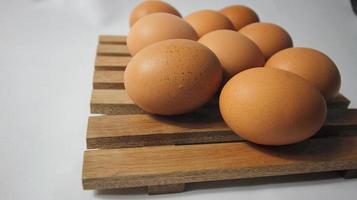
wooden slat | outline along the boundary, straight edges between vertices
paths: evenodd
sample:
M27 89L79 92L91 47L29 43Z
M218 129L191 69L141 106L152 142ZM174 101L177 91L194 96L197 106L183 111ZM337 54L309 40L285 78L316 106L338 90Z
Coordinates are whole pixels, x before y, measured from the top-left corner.
M99 189L122 188L174 184L220 180L286 175L340 170L357 169L357 137L335 137L312 139L306 141L298 144L276 147L265 147L244 142L232 143L168 146L116 149L106 150L92 150L84 152L84 160L82 177L83 189Z
M88 150L98 148L104 149L162 145L187 144L212 143L240 141L242 140L239 136L233 133L230 128L226 125L217 112L213 113L208 110L202 110L195 113L189 114L183 116L167 117L142 114L138 115L127 115L97 116L89 117L87 133L86 137ZM317 137L326 136L335 136L351 129L357 129L357 109L351 109L347 110L332 110L328 112L327 119L322 130L316 135Z
M213 142L236 141L239 137L231 132L231 130L227 127L218 114L218 112L208 113L212 110L205 110L203 109L195 113L182 116L164 117L143 114L137 115L121 115L105 116L89 117L87 133L87 148L116 148L159 145L180 144Z
M91 108L91 113L96 114L107 114L111 115L116 114L137 114L146 113L142 109L135 105L135 104L127 95L126 91L124 90L107 89L99 90L94 89L92 93ZM344 96L340 95L337 98L339 102L329 104L328 107L331 108L337 108L341 109L343 108L347 108L350 102ZM209 106L214 106L219 102L217 97L208 103ZM125 101L123 104L123 100Z
M113 71L101 70L97 70L94 72L93 83L93 88L96 89L124 89L124 80L123 82L124 75L124 71Z
M117 70L124 71L131 58L130 56L97 56L96 58L95 65L95 69L98 70Z
M94 89L92 93L91 102L91 113L96 114L107 114L111 115L120 114L141 114L145 112L133 102L127 94L125 90L109 89ZM218 102L218 97L214 97L206 106L211 107L216 106Z
M97 48L97 55L104 56L130 56L129 50L128 49L126 45L108 44L99 44Z
M126 41L127 37L126 36L116 35L100 35L99 38L99 43L102 44L126 44Z
M125 90L102 90L98 89L100 90L93 90L92 94L90 108L91 106L91 113L106 114L137 114L144 113L144 111L133 103L131 99L128 96Z

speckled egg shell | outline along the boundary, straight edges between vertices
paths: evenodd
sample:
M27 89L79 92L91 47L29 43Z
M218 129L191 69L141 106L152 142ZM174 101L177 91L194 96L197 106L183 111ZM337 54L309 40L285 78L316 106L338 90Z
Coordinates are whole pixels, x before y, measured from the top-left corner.
M270 58L274 54L281 50L292 47L293 45L292 39L286 30L279 26L271 23L261 23L253 23L246 26L239 30L240 34L241 33L256 43L259 48L260 48L264 55L266 60Z
M136 6L132 11L130 15L130 19L129 22L131 27L137 20L138 20L142 17L147 15L160 12L167 13L175 15L179 17L181 17L181 15L174 7L169 4L165 2L155 0L152 0L148 1L144 1Z
M247 25L252 23L259 22L259 18L257 14L250 8L245 6L239 5L232 5L234 6L229 6L224 8L220 11L221 13L228 17L234 26L235 30L239 30L243 27Z
M222 29L226 29L233 30L234 28L233 24L232 23L229 19L229 18L222 14L216 11L210 10L202 10L200 11L194 12L184 18L184 20L188 22L194 29L199 37L201 37L206 34L213 31Z
M285 145L299 142L313 136L322 126L326 117L326 103L322 95L314 86L304 79L290 72L272 68L251 68L236 75L226 83L221 93L219 101L220 110L224 120L233 131L246 140L259 144L268 145Z
M213 51L219 59L222 65L224 72L224 76L226 80L238 73L244 70L255 67L263 67L265 63L264 56L261 51L256 44L249 39L243 35L235 31L229 30L218 30L209 33L200 38L199 42L203 44Z
M142 50L131 59L124 73L124 82L126 90L130 98L140 107L147 112L162 115L175 115L190 112L202 106L212 98L220 85L222 77L222 70L218 59L213 52L203 45L195 41L180 39L168 40L156 43Z
M139 51L147 46L155 43L161 41L171 39L183 39L198 40L197 35L193 28L185 21L177 16L165 13L156 13L143 17L134 24L129 33L127 39L127 45L131 55L135 55Z
M340 88L341 83L341 79L339 71L335 64L328 56L321 52L313 49L307 48L288 48L277 53L270 58L266 63L266 67L271 67L280 69L292 72L304 78L309 81L321 91L327 101L332 101L337 95Z

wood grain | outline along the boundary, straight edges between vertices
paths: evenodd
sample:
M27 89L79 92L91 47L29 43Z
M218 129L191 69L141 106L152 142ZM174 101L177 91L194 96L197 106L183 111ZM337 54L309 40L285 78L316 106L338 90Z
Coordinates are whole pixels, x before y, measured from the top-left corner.
M232 130L226 125L217 112L213 113L209 110L202 110L186 115L170 117L156 116L144 114L132 115L96 116L89 117L86 138L88 149L94 149L99 148L103 149L147 146L188 144L211 143L242 141L240 137L232 132ZM349 130L357 129L357 109L350 109L348 110L330 110L326 121L321 131L316 135L317 137L326 136L335 136L346 132L350 135ZM357 134L355 130L354 134Z
M99 43L102 44L126 44L126 40L127 38L126 36L118 35L100 35L99 38Z
M125 90L105 89L100 90L94 89L92 93L91 106L91 113L96 114L106 114L110 115L119 114L137 114L146 113L142 109L135 105L135 104L128 96ZM350 103L350 101L340 94L336 99L336 101L328 105L329 108L337 108L341 109L343 108L347 108ZM218 103L218 98L216 97L209 102L207 106L216 106ZM122 101L125 100L125 103Z
M98 70L115 70L124 71L131 58L130 56L97 56L96 58L95 65L95 69Z
M95 70L93 80L93 88L96 89L124 89L124 79L123 81L124 75L124 71L115 71L99 70Z
M99 44L97 48L97 55L104 56L130 56L129 50L128 49L126 45L108 44Z
M89 150L84 153L84 160L82 177L83 189L99 189L122 188L174 184L220 180L285 175L342 170L357 169L357 137L329 137L323 138L311 139L298 144L276 147L267 147L255 145L246 142L234 143L209 144L151 147L117 149L105 150Z

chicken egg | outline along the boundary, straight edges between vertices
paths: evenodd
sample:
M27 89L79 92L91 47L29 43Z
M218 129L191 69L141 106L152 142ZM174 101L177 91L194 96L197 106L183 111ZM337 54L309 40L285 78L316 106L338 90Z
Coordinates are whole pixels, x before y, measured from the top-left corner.
M200 10L202 11L197 11L192 13L184 18L184 20L188 22L194 29L199 37L201 37L205 34L216 30L224 29L228 29L233 30L234 28L232 23L229 19L229 18L222 14L216 11L210 10Z
M164 115L175 115L190 112L204 105L214 96L220 85L222 77L222 70L218 59L213 52L203 45L195 41L183 39L173 39L159 42L149 46L136 54L130 61L127 66L124 75L124 84L129 97L140 107L144 110L149 113Z
M222 9L220 12L226 16L230 19L234 26L235 30L239 30L245 26L252 23L259 22L259 18L257 14L250 8L245 6L239 5L232 5L234 6L229 6Z
M321 52L310 48L300 48L289 48L281 51L273 55L266 63L266 67L276 68L292 72L304 78L309 81L320 90L323 95L327 101L332 101L338 93L341 83L341 79L339 71L335 64L328 56Z
M155 13L150 15L143 17L134 24L129 33L127 39L127 44L129 51L131 55L135 55L139 51L149 45L161 41L171 39L183 39L198 40L197 35L194 29L187 22L180 18L174 15L166 13Z
M311 84L306 80L293 73L277 69L276 68L254 68L246 70L236 75L226 83L222 90L219 101L220 111L224 120L231 129L238 135L247 140L258 144L269 145L285 145L299 142L313 136L322 126L326 117L326 103L320 92Z
M224 72L224 76L226 80L238 73L244 70L255 67L263 67L265 63L264 55L256 44L249 39L243 35L235 31L229 30L218 30L209 33L200 38L199 42L203 44L213 51L219 59L222 65Z
M144 1L136 6L131 13L129 19L129 23L131 27L137 20L146 15L160 12L167 13L175 15L179 17L181 17L181 15L174 7L169 4L168 3L156 0L147 0L149 1Z
M266 23L256 22L258 23L253 23L246 26L239 30L239 32L247 37L257 44L258 47L260 48L264 55L266 60L279 51L287 48L292 47L293 43L291 38L287 31L281 27L277 25L270 23Z

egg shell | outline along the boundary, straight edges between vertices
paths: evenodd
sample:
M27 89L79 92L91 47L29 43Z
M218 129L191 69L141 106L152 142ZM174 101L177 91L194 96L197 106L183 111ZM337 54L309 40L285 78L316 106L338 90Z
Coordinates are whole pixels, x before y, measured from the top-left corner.
M219 104L221 113L224 120L231 129L238 135L247 140L258 144L269 145L285 145L299 142L313 136L322 126L326 117L326 103L323 97L317 89L306 80L290 72L272 68L251 68L236 75L226 83L220 95Z
M130 54L134 55L142 49L150 45L160 41L171 39L183 39L198 40L197 35L193 28L185 21L177 16L165 13L153 13L155 14L148 15L142 18L136 22L130 31L127 38L127 44Z
M259 18L257 14L250 8L245 6L239 5L232 5L234 6L229 6L224 8L220 11L221 13L228 17L234 26L235 30L239 30L243 27L247 25L252 23L259 22Z
M219 59L222 65L224 72L224 76L226 80L238 73L244 70L255 67L263 67L265 63L264 55L256 44L249 39L243 35L235 31L229 30L218 30L209 33L200 38L199 42L203 44L213 51Z
M275 24L270 23L266 23L256 22L258 23L253 23L246 26L239 30L240 34L241 33L256 43L259 48L260 48L264 55L266 60L270 58L274 54L281 50L292 47L293 43L291 38L287 31L281 27Z
M206 104L215 94L221 82L222 76L222 70L218 59L213 52L203 45L195 41L180 39L168 40L156 43L144 49L134 56L128 64L124 74L124 82L126 90L130 98L140 107L147 112L162 115L175 115L190 112Z
M304 78L309 81L321 91L327 101L332 101L337 95L341 85L341 79L339 71L335 64L328 56L321 52L310 48L300 48L289 48L281 51L272 56L266 63L266 67L271 67L280 69L292 72Z
M188 22L194 29L199 37L201 37L206 34L213 31L222 29L226 29L233 30L234 28L233 24L232 23L229 19L229 18L222 14L216 11L210 10L200 10L202 11L197 11L192 13L184 18L184 20Z
M181 17L181 15L174 7L169 4L165 2L154 0L147 0L149 1L144 1L136 6L132 11L129 19L130 27L138 20L142 17L147 15L160 12L167 13L175 15L179 17Z

